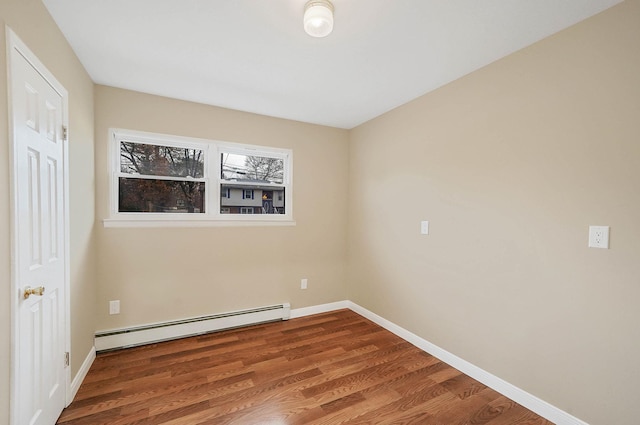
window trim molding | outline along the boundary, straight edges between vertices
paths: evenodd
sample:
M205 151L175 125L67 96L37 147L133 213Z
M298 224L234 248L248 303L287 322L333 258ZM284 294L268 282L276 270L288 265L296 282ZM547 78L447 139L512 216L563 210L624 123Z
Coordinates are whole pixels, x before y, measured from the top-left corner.
M292 220L262 221L257 221L255 218L260 215L244 214L248 219L222 220L164 220L160 219L154 220L126 219L104 219L103 224L105 228L167 228L182 227L186 228L217 227L251 227L296 226L296 221Z
M108 133L109 140L107 152L109 196L108 205L108 217L103 219L103 227L198 227L273 226L291 226L297 224L293 219L293 150L264 146L146 132L117 128L109 128ZM120 143L122 139L129 139L133 142L179 147L187 146L204 150L206 160L203 180L206 185L205 213L118 212L118 188L120 163L119 159ZM221 184L225 182L220 176L219 159L222 152L229 152L245 154L253 152L260 154L282 158L285 164L284 183L273 188L282 187L286 194L285 214L222 214L220 210L222 206L220 190Z

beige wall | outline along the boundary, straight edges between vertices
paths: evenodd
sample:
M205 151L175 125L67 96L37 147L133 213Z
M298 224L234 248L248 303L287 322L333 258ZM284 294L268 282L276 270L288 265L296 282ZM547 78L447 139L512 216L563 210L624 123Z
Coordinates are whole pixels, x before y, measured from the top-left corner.
M286 302L297 308L345 299L348 150L347 131L272 118L101 86L97 86L95 93L96 137L97 231L99 241L97 330L101 330ZM107 149L109 127L293 149L294 215L296 227L129 228L103 228L102 221L108 214ZM108 316L108 300L121 299L121 315ZM300 278L309 278L309 289L300 291Z
M70 136L70 170L71 238L70 242L71 258L71 308L72 378L78 371L81 364L93 345L94 320L93 316L95 292L93 254L94 193L93 142L93 84L41 2L37 0L3 0L0 4L0 129L0 225L0 280L0 424L7 424L9 419L10 327L10 257L9 154L7 97L6 50L5 25L10 26L69 92Z
M350 144L349 295L350 299L449 351L593 425L630 425L639 423L638 384L640 377L640 257L640 1L631 0L352 130ZM611 250L587 249L588 225L611 225ZM430 235L419 235L419 220L430 220Z

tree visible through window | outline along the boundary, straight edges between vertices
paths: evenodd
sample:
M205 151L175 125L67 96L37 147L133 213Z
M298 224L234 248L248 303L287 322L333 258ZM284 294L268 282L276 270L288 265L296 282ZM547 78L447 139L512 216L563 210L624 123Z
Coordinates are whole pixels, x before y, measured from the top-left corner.
M271 158L255 156L246 156L245 165L248 171L249 176L257 180L260 180L282 184L283 178L283 173L284 167L283 160L278 158Z
M119 177L119 212L125 212L204 213L205 182L196 180L204 178L204 162L205 158L203 150L186 148L147 144L127 141L121 141L120 146L120 172L132 177Z

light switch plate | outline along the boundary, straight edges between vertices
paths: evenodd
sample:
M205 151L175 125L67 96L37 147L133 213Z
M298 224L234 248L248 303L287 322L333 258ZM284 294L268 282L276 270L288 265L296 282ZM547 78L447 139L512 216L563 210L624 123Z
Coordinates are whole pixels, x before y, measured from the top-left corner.
M589 226L589 234L588 247L594 248L598 248L609 249L609 226Z
M109 314L111 315L120 314L120 301L118 300L113 300L109 302Z
M421 221L421 234L426 235L430 234L429 233L429 222L427 221Z

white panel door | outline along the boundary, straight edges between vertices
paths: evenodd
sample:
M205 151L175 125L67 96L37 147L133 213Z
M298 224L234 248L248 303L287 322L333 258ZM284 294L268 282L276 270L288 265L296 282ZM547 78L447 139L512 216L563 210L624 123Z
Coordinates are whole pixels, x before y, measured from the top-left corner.
M65 257L64 182L63 97L16 48L12 48L10 62L13 143L14 233L13 241L15 293L19 299L14 317L16 321L14 341L17 345L14 358L13 425L51 425L55 423L65 405L66 398L65 363Z

